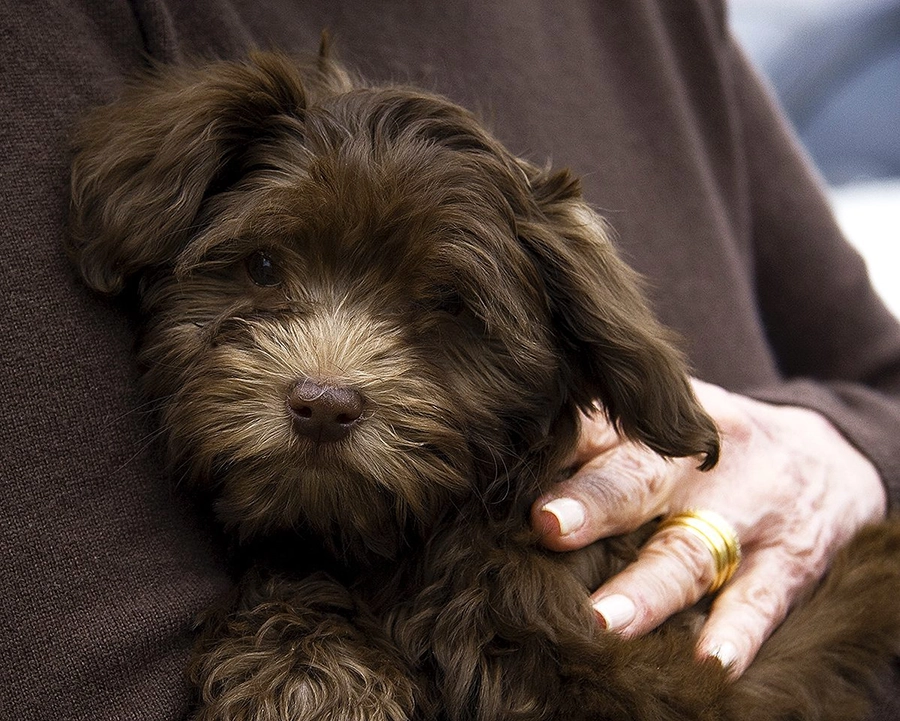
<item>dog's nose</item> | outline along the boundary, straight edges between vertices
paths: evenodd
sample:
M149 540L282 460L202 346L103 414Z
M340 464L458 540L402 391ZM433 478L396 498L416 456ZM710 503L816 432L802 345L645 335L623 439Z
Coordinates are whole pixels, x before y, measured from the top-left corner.
M360 420L364 409L364 399L358 391L350 387L330 385L306 378L294 384L288 397L288 407L292 415L293 427L297 433L315 442L324 443L334 442L345 438Z

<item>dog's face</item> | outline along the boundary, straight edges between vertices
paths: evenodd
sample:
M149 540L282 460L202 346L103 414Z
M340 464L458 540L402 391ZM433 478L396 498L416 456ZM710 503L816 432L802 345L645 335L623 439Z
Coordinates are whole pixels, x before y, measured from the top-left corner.
M452 506L476 494L488 507L530 498L554 471L574 434L576 411L598 402L623 433L669 456L704 454L711 465L717 454L716 430L693 398L682 363L642 302L633 275L616 257L598 220L580 200L576 183L565 173L547 173L511 156L464 111L441 98L408 89L351 87L345 73L326 60L304 71L280 56L261 55L249 62L167 72L131 90L123 100L90 116L82 132L73 175L72 254L89 284L106 292L138 287L147 326L141 352L149 392L159 398L173 462L199 482L215 486L221 518L248 533L304 526L343 543L390 555L401 532L427 528Z

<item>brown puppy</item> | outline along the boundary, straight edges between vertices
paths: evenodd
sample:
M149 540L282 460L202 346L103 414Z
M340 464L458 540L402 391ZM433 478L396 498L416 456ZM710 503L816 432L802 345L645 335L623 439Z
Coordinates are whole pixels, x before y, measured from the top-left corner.
M581 200L577 181L565 172L546 171L512 156L465 111L442 98L402 87L365 87L325 57L305 67L277 55L258 54L246 62L164 70L133 86L122 100L91 115L80 132L74 169L71 253L87 284L109 294L133 288L145 328L140 353L148 393L158 401L173 470L215 497L215 510L253 560L233 599L207 616L191 667L201 719L480 719L853 719L862 715L872 674L887 662L900 637L900 529L888 525L865 532L838 560L826 583L783 625L742 680L730 685L718 663L695 661L689 623L674 621L648 638L626 642L597 628L586 593L629 561L649 530L562 556L541 550L528 526L529 505L559 474L576 437L578 412L599 405L622 434L666 456L694 456L707 468L718 458L717 431L692 394L683 362L643 303L635 276L617 257L599 220Z

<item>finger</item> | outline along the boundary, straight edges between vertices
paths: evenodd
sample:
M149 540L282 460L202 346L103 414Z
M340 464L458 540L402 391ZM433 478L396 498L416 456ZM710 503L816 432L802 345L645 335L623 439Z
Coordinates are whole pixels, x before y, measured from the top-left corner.
M708 546L694 534L673 526L654 535L641 551L636 561L608 582L592 595L592 604L602 626L628 637L644 634L656 627L670 616L694 604L704 596L712 583L715 575L715 563Z
M698 655L717 658L728 669L731 676L736 677L743 673L753 660L764 642L784 619L790 608L792 600L808 580L807 574L786 572L790 565L781 553L773 549L762 550L746 560L739 572L717 597L698 640Z
M577 444L570 462L571 466L580 466L590 461L596 457L610 450L622 442L615 429L602 412L597 411L589 415L580 414L579 419L579 434Z
M532 510L532 527L540 533L545 547L561 551L580 548L600 538L631 531L665 511L672 485L683 471L683 464L675 460L668 461L642 446L624 442L584 465L570 478L559 483L534 503Z

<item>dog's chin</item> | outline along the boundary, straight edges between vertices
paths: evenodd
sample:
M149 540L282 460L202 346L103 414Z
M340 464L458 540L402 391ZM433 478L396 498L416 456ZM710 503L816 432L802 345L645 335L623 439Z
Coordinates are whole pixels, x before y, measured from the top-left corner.
M471 462L468 452L461 452L461 443L443 449L422 445L410 445L400 448L381 439L353 437L326 445L297 438L283 454L221 464L216 474L219 493L216 509L220 520L245 540L288 531L310 532L343 556L372 552L382 556L395 556L411 534L426 534L445 512L473 492Z

